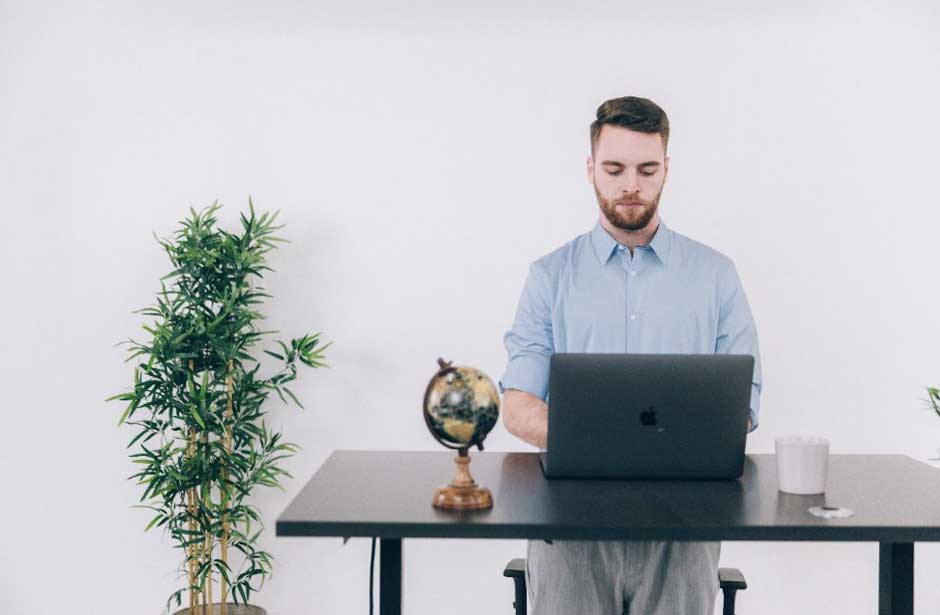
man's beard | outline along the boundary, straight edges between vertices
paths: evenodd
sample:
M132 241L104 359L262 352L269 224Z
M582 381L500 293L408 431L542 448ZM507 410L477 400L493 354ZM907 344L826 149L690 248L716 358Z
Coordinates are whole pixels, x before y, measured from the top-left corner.
M604 215L612 225L622 230L631 231L643 230L650 223L658 208L661 192L657 193L655 199L649 203L636 198L624 198L613 201L606 199L600 194L595 185L595 191L598 202ZM615 204L624 202L639 202L643 204L638 207L618 208Z

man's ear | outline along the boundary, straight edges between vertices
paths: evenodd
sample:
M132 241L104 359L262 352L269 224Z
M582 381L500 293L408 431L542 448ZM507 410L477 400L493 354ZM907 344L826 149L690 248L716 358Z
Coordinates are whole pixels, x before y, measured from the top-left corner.
M586 176L589 182L593 185L593 168L594 164L593 157L589 155L586 160L587 174Z
M664 160L664 178L663 183L664 181L664 184L668 177L668 171L670 158L667 155Z

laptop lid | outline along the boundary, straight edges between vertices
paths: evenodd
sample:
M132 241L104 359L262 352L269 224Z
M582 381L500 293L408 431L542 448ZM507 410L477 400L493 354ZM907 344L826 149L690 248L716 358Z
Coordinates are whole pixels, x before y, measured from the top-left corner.
M550 359L548 449L542 456L543 468L547 477L649 479L732 479L742 476L752 378L755 360L752 355L706 354L566 353L554 353Z

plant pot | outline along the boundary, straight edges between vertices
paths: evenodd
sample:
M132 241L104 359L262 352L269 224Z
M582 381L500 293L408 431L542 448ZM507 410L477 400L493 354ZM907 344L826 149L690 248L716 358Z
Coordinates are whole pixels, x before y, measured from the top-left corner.
M267 615L266 609L250 604L246 605L227 602L226 615ZM221 615L221 603L213 603L206 608L207 615ZM190 615L190 609L187 607L176 611L173 615ZM202 606L196 606L195 611L196 615L203 615L203 610Z

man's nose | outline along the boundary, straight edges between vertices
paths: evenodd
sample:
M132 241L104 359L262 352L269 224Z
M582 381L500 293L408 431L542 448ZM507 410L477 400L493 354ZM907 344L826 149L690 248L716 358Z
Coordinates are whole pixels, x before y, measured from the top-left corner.
M623 183L621 186L621 190L626 194L639 193L639 183L637 174L634 172L625 172Z

